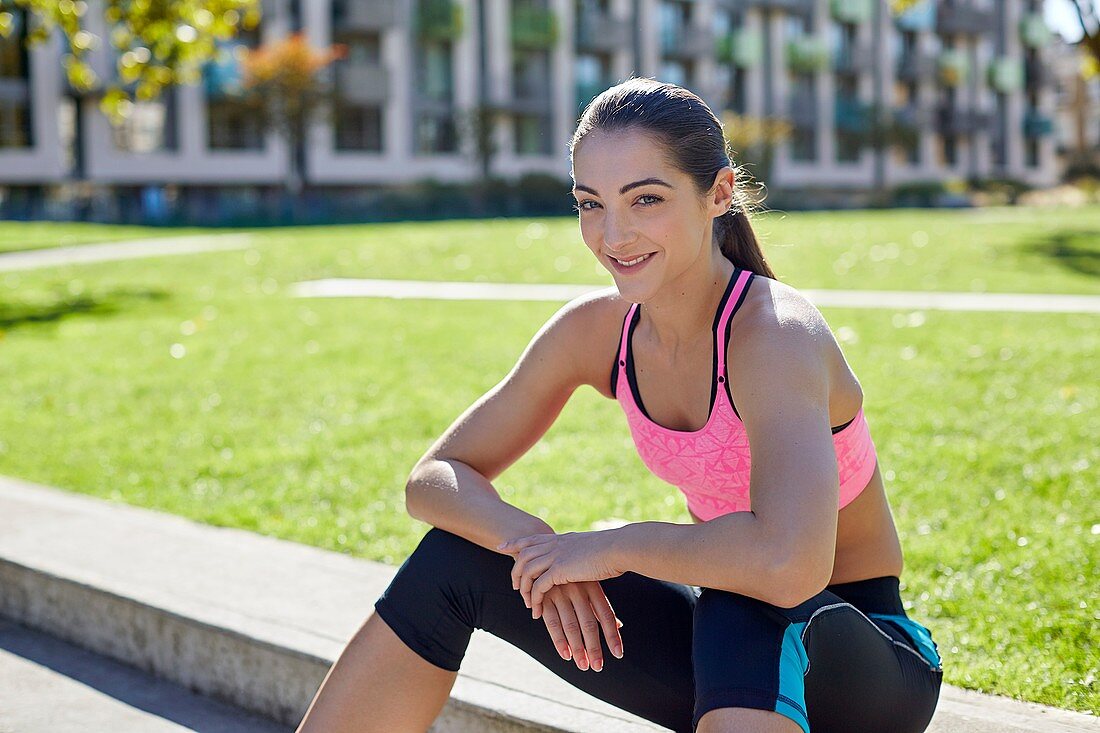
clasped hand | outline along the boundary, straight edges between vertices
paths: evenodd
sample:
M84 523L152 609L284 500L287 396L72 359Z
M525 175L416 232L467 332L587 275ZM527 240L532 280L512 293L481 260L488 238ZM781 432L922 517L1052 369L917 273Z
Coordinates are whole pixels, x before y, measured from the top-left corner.
M501 543L497 549L515 555L516 561L511 574L514 589L519 590L534 619L538 619L542 612L543 596L554 586L573 582L596 581L621 576L624 571L614 568L610 560L611 544L608 531L600 531L539 534L521 537Z

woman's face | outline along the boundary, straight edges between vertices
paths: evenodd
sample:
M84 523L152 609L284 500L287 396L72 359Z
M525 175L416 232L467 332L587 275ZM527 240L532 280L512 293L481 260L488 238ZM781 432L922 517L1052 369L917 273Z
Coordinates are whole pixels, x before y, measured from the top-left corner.
M574 193L583 240L604 267L612 274L620 294L634 302L643 302L659 289L692 267L709 267L712 250L713 217L721 214L730 204L713 201L715 194L700 198L688 176L667 163L653 139L638 131L602 132L589 133L573 150ZM647 259L628 266L616 260L629 262L647 255Z

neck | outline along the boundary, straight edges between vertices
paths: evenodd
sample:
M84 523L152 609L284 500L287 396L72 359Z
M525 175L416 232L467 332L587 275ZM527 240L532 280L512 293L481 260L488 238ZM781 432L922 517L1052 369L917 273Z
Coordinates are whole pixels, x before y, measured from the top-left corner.
M674 280L669 282L650 299L641 304L642 315L657 349L668 352L670 360L680 351L698 345L705 334L707 343L713 338L712 326L719 304L736 267L716 247L706 248L707 256L699 258L695 264Z

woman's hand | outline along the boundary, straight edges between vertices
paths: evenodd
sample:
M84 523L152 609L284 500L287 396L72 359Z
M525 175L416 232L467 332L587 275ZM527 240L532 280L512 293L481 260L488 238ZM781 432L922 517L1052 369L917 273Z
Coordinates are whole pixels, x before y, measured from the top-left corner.
M622 639L618 629L622 626L598 581L586 581L553 586L544 596L544 612L542 617L560 656L566 660L573 659L580 670L594 669L599 672L603 667L603 654L599 636L601 629L612 655L620 659L623 655Z
M534 619L541 616L543 596L556 585L586 581L596 581L622 575L624 571L613 567L611 560L611 529L602 531L537 534L510 540L499 545L497 549L515 555L516 562L512 572L513 588L519 590Z

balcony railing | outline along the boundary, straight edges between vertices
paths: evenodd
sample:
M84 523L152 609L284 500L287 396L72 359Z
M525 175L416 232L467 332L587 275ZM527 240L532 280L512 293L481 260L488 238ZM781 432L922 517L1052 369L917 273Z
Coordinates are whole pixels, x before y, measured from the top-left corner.
M981 34L995 30L995 18L993 12L971 6L941 4L936 7L936 31L942 34Z
M337 70L337 83L341 98L356 104L371 104L385 102L389 96L389 75L385 67L380 64L368 63L345 64Z
M873 10L873 0L831 0L831 10L833 17L842 22L857 24L866 22L871 19Z
M917 81L931 78L936 75L939 67L938 60L935 56L924 52L915 51L902 55L897 64L896 75L898 79L906 81Z
M1023 124L1023 134L1027 137L1040 137L1052 135L1054 131L1054 123L1052 118L1039 112L1033 110L1025 113Z
M992 131L994 116L991 112L971 109L960 109L952 107L940 107L937 111L938 130L945 135L967 135L983 131Z
M930 127L935 121L935 114L933 109L918 103L912 103L898 108L893 111L894 119L898 124L919 130Z
M690 24L686 26L667 28L661 34L661 53L666 56L680 58L696 58L702 56L710 56L715 52L716 44L716 37L710 28Z
M430 40L454 40L461 36L463 30L464 20L462 10L462 6L453 0L418 0L416 19L417 34L421 39Z
M988 71L990 86L999 93L1008 93L1020 89L1023 83L1024 68L1020 58L1002 57L991 62Z
M611 52L624 49L630 46L631 25L626 21L603 13L589 11L580 13L577 17L576 31L576 47L581 51Z
M398 0L346 0L342 6L344 10L342 16L336 19L341 30L364 31L371 31L382 30L397 25L399 21L399 9Z
M793 71L800 72L812 72L827 69L829 64L829 50L823 39L810 36L805 36L789 40L786 47L788 67Z
M763 40L761 32L740 28L732 32L718 38L716 42L716 55L719 62L724 63L730 63L740 68L751 68L756 66L763 60Z
M519 5L514 8L511 28L512 42L515 47L539 50L553 48L558 38L558 26L556 17L551 10L525 5Z
M813 11L814 4L813 0L744 0L744 2L737 2L737 0L722 0L728 8L755 8L765 10L775 10L805 15L810 15Z

